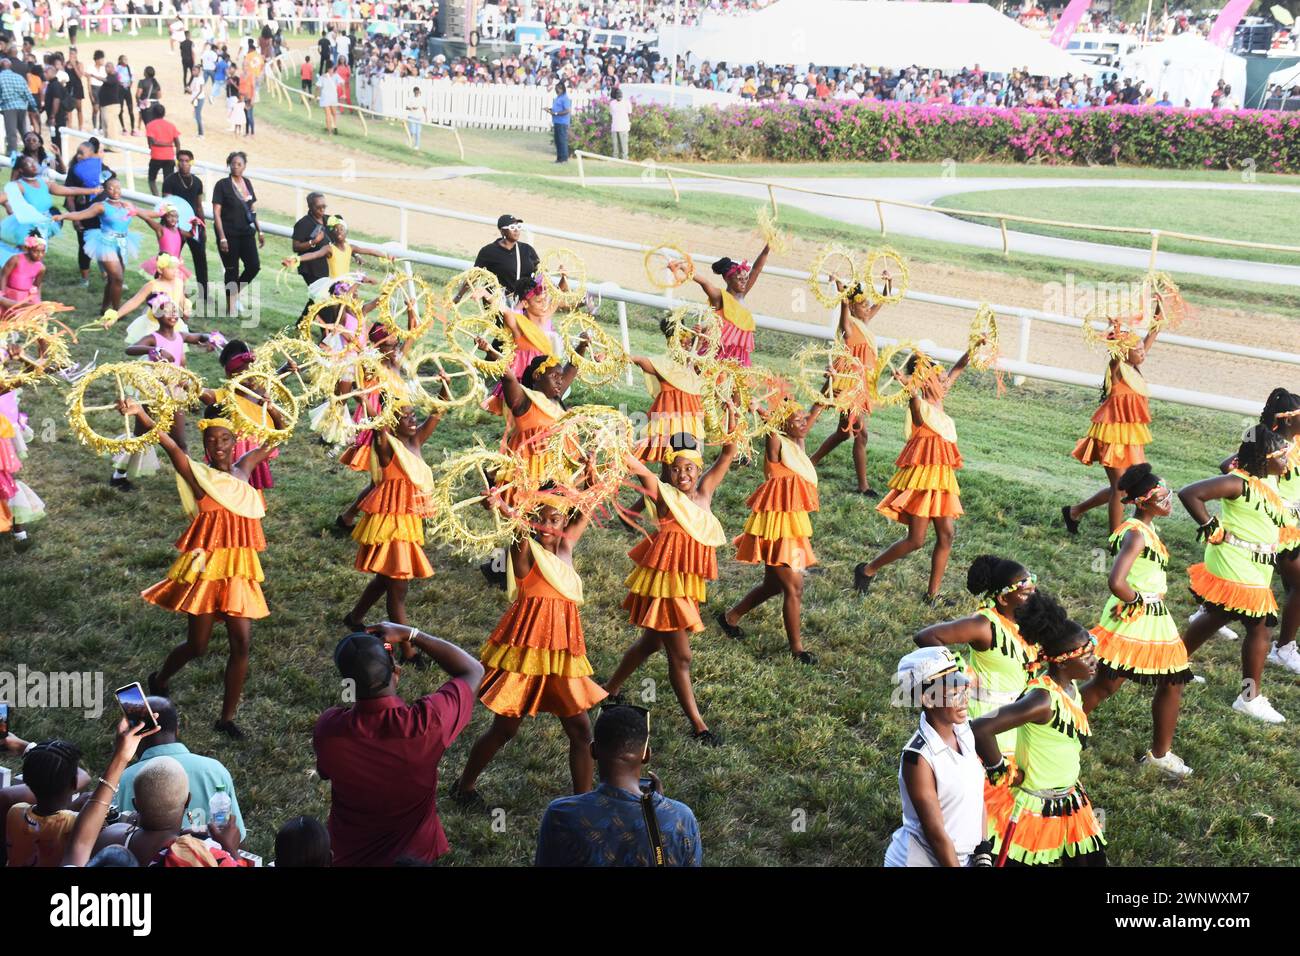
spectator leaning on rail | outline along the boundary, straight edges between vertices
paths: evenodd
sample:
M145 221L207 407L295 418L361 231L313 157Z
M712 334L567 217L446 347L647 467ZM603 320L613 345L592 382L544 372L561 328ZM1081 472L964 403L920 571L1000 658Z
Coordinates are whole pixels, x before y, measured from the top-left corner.
M698 823L689 806L664 797L662 785L652 773L645 789L639 774L651 756L648 712L642 708L619 704L604 706L595 725L591 749L597 765L600 784L591 792L557 799L548 806L539 829L536 866L627 866L702 866L702 852Z
M335 866L390 866L400 859L432 862L450 850L437 810L438 764L445 751L469 723L477 690L485 671L479 661L451 643L424 634L413 627L386 622L343 638L335 648L334 661L356 697L351 707L330 707L317 721L312 737L320 776L331 782L331 806L328 825ZM428 655L450 678L435 692L407 705L396 693L400 673L392 646L408 642Z

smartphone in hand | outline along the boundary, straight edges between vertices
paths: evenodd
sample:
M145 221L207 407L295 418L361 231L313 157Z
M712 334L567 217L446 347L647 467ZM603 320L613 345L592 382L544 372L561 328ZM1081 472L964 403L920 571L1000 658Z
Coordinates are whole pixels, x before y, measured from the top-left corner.
M117 689L114 693L123 711L124 715L132 727L143 726L152 731L159 729L159 724L148 704L141 684L137 681Z

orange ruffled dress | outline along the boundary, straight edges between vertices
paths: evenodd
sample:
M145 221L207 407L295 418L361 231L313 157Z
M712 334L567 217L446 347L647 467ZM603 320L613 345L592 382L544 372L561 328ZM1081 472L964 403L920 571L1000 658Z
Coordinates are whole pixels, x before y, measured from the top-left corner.
M658 530L653 537L642 542L628 553L637 566L625 581L630 592L621 606L629 612L632 625L660 632L686 631L699 632L705 630L698 608L707 600L706 582L717 579L716 548L727 542L720 522L711 513L693 502L681 491L660 481L659 494L669 512L658 519Z
M765 481L746 501L752 511L741 535L734 540L740 562L802 569L818 563L811 545L812 528L809 513L819 510L816 470L804 451L784 435L778 435L780 446L780 461L764 460Z
M583 603L582 582L573 568L531 539L527 540L534 564L522 581L515 581L513 557L507 560L507 594L512 602L479 654L486 671L479 690L479 700L494 713L508 717L534 716L542 711L566 718L585 712L608 695L590 676L594 672L587 658L579 607Z
M423 518L431 513L429 499L434 483L431 470L422 458L389 433L383 432L377 438L388 442L394 453L389 463L379 470L377 454L372 454L374 487L360 502L361 515L351 535L359 545L354 567L359 571L383 575L389 578L404 580L433 576L433 569L423 549L424 539Z
M1146 461L1144 446L1151 443L1149 397L1148 386L1139 371L1127 363L1118 363L1119 377L1107 370L1107 395L1094 414L1087 435L1076 444L1071 456L1086 465L1098 463L1122 472L1130 466Z
M193 521L175 544L181 553L169 570L165 579L141 593L144 600L177 613L196 615L215 614L225 618L261 619L270 615L260 586L265 577L257 554L267 548L261 524L266 509L261 493L236 477L190 459L190 468L205 496L196 501L190 486L177 474L177 483L183 505Z
M694 371L663 357L651 359L656 374L645 373L646 387L653 399L649 411L646 443L637 453L644 462L661 462L671 447L672 435L685 433L693 435L701 449L704 444L704 416L701 398L703 383Z
M517 417L506 408L507 430L505 440L506 450L520 456L527 464L527 474L537 478L544 478L550 469L550 461L542 451L540 441L548 429L565 414L564 408L549 397L533 389L522 387L531 401L528 410Z
M851 353L862 362L869 382L873 378L878 358L878 353L874 337L865 323L850 314L847 318L846 331L843 341ZM866 411L870 411L869 403Z
M920 397L918 403L923 424L914 428L910 412L905 419L905 444L895 462L897 470L889 482L890 490L875 509L889 519L906 524L909 515L921 517L959 517L964 514L960 499L960 491L955 472L963 467L963 459L958 449L955 425L946 412Z
M552 331L552 320L550 316L546 317L543 325L539 325L522 312L510 310L519 334L512 334L515 351L509 367L517 379L521 379L530 362L539 355L554 355L554 348L548 334ZM481 407L493 414L500 416L505 412L502 383L498 381ZM502 328L503 333L509 333L508 328Z

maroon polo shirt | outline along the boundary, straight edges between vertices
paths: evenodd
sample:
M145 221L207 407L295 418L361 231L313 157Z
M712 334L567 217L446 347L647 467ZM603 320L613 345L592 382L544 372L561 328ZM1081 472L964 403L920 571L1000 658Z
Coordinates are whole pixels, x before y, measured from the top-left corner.
M396 695L358 701L350 707L331 707L322 714L314 727L313 742L319 775L331 782L332 800L328 823L334 866L389 866L402 857L431 861L450 850L435 806L439 762L444 752L469 723L475 698L474 690L463 680L451 679L435 692L409 705Z

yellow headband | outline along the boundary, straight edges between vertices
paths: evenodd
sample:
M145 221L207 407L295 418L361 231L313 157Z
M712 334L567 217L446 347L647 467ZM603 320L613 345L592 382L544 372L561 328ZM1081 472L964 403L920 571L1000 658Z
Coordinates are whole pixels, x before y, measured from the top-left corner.
M201 420L198 423L198 428L202 431L212 427L221 427L234 431L234 426L229 419L222 417Z
M554 356L547 356L538 366L534 374L539 375L543 374L549 370L560 365L559 359Z
M572 504L561 496L551 493L538 493L533 497L532 502L533 506L539 508L543 506L549 506L561 512L567 512L572 510Z
M680 458L693 462L701 466L703 465L703 459L702 455L698 450L692 449L673 450L669 449L664 456L664 461L670 465Z

